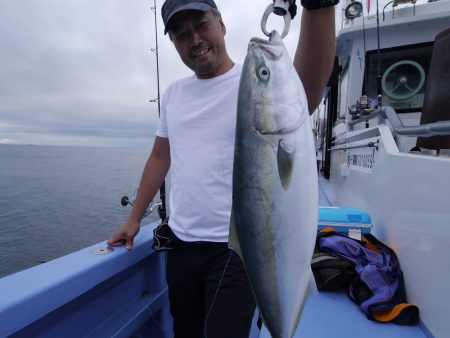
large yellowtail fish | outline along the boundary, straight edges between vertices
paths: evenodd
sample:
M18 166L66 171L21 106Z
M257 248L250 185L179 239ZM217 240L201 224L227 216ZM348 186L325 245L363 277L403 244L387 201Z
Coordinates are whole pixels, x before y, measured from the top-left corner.
M314 143L305 91L280 36L273 31L270 41L254 38L250 41L246 58L243 67L239 91L233 181L233 208L230 226L229 246L240 255L244 263L263 320L273 338L288 338L294 335L307 296L315 287L310 266L317 230L318 198L318 187Z

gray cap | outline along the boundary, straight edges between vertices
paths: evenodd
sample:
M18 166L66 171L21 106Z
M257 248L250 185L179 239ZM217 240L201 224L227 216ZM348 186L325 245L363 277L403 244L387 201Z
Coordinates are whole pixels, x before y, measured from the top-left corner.
M161 9L162 18L165 26L164 33L165 34L167 33L169 26L169 22L172 17L177 13L181 11L188 10L196 10L206 12L210 11L213 9L217 10L217 6L213 0L166 0Z

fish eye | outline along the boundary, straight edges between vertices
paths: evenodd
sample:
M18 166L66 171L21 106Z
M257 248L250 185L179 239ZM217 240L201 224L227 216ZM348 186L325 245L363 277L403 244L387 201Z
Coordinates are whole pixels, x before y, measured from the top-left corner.
M265 66L260 66L257 70L257 74L258 78L262 80L263 81L268 81L270 77L270 70Z

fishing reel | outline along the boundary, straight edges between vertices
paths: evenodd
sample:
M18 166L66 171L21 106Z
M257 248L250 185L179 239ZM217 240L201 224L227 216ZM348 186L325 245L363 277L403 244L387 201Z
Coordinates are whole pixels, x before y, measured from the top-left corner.
M348 107L349 114L352 116L352 120L356 120L360 118L363 115L368 115L375 109L371 108L372 103L371 105L372 100L367 96L366 95L362 95L357 102L357 103Z
M144 212L142 218L144 218L148 216L157 208L158 208L158 212L161 219L164 219L162 214L163 202L161 201L152 201ZM121 199L121 206L125 206L129 205L134 206L135 204L137 193L137 189L131 199L127 196L123 196Z

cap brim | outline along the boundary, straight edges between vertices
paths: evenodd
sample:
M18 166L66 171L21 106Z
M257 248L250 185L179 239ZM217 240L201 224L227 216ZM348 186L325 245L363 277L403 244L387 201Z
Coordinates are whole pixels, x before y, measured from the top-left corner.
M209 4L197 2L195 3L191 3L181 6L173 12L171 14L168 18L167 20L167 24L165 25L164 34L168 34L167 33L170 27L170 22L174 15L182 11L189 10L195 10L205 12L207 12L213 9Z

